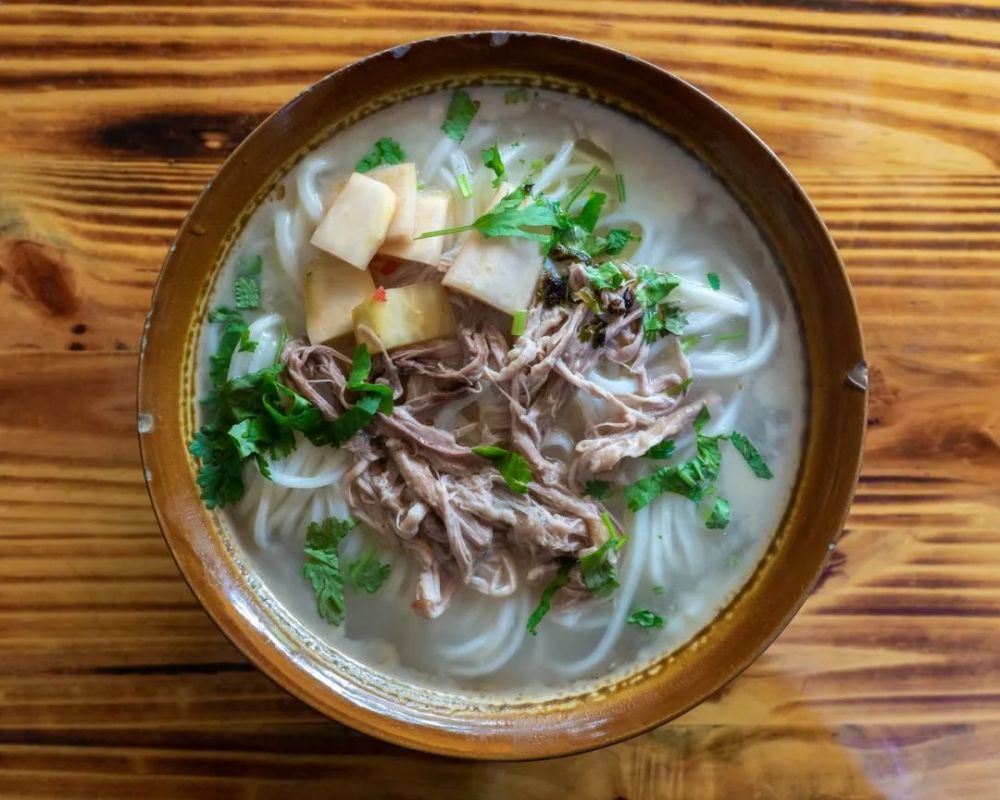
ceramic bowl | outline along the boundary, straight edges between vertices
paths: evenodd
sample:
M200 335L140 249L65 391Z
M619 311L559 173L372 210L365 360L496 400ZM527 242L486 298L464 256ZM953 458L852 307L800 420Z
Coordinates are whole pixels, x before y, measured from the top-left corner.
M320 711L359 730L404 746L448 755L484 759L538 758L579 752L631 737L681 714L714 693L751 663L786 625L811 590L843 525L858 476L866 411L866 382L861 332L848 281L830 237L807 197L781 162L750 130L706 95L671 74L620 52L571 39L527 33L487 32L422 40L373 55L327 76L268 118L230 155L185 220L166 259L156 287L141 354L138 398L140 441L152 505L179 568L210 616L253 663L285 689ZM310 636L262 587L217 516L203 507L195 481L195 465L185 449L195 427L194 371L197 338L217 271L250 212L302 154L337 130L397 100L445 87L491 83L528 85L575 92L626 112L661 130L706 165L744 207L783 271L801 319L808 370L808 422L801 465L786 513L769 550L744 588L693 641L621 680L594 683L581 690L515 701L477 697L412 686L354 661Z

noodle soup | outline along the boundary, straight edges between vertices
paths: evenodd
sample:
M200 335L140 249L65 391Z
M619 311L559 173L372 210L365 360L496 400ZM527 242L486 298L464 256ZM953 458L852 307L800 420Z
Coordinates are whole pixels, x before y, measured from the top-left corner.
M429 94L374 113L302 158L253 214L226 260L202 335L199 382L203 428L193 444L206 503L220 508L267 591L312 632L365 663L419 683L505 693L554 688L630 671L692 639L748 580L778 526L797 472L804 423L805 377L797 319L777 269L751 223L723 188L691 157L657 132L609 108L556 92L491 87Z

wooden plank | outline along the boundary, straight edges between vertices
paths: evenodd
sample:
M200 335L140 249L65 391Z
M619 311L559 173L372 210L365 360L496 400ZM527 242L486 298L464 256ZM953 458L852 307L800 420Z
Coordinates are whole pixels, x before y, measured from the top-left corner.
M85 4L8 1L0 6L0 586L0 797L200 798L427 797L731 798L735 796L873 798L993 797L1000 780L1000 361L1000 136L1000 14L995 3L936 0L788 2L600 2L596 0L415 2L130 2L106 0ZM322 719L261 676L217 633L179 576L152 519L138 461L134 399L136 351L153 283L173 232L218 163L261 118L321 75L367 53L424 35L487 27L528 28L579 36L626 50L677 72L724 103L763 136L803 182L839 244L862 312L874 383L865 470L847 530L824 581L783 635L743 677L674 724L605 751L541 764L477 765L427 758L373 741Z

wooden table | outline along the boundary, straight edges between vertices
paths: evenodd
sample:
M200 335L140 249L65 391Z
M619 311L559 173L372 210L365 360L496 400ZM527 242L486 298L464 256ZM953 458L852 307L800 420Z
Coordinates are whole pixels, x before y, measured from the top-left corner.
M0 797L181 798L638 798L996 798L1000 790L1000 4L928 0L640 2L578 0L433 2L304 0L146 4L104 0L85 4L6 0L0 14ZM180 578L151 515L138 458L134 401L137 349L151 288L176 226L224 156L266 115L311 82L361 55L407 40L462 29L506 27L560 32L619 47L677 72L728 106L775 148L813 197L841 248L863 314L873 385L865 469L848 528L820 587L774 646L729 688L673 724L607 750L548 763L497 765L452 762L395 749L326 721L270 683L217 632Z

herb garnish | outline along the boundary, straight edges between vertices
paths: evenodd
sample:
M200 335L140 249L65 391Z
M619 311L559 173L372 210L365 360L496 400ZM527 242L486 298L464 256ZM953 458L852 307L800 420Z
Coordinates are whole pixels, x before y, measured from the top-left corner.
M647 609L637 609L631 613L627 619L628 624L644 628L655 628L659 629L664 627L665 622L662 617Z
M320 523L313 522L308 526L305 547L306 560L301 573L312 585L316 596L317 610L321 617L333 625L340 625L344 618L346 609L344 594L344 582L340 564L339 545L356 524L353 520L331 517Z
M521 336L524 332L526 328L528 310L517 310L512 316L512 321L511 334L514 336Z
M248 310L260 308L260 284L259 280L262 269L262 258L260 254L248 257L242 257L238 265L238 274L234 283L235 304L237 309Z
M667 439L649 448L645 454L645 457L653 459L667 459L673 456L676 448L675 441Z
M684 353L688 353L695 346L699 343L702 337L699 335L695 334L684 337L681 341L681 348Z
M499 149L499 142L490 147L481 151L481 157L483 164L495 173L495 177L492 182L493 188L499 188L506 173L506 169L501 157Z
M472 448L472 452L493 462L511 491L520 494L525 494L528 490L528 485L533 479L533 474L526 460L518 453L493 445L485 445Z
M370 151L355 164L355 171L363 173L384 165L395 165L405 161L406 156L399 142L390 137L384 137L377 140Z
M634 512L648 504L665 492L680 494L695 502L699 502L707 494L714 492L713 483L717 479L721 464L720 442L730 440L745 459L757 477L768 479L773 476L760 454L746 436L738 432L714 436L709 436L701 433L710 418L708 407L703 405L692 424L696 435L696 457L679 464L662 467L625 488L625 496L628 507ZM706 528L723 529L730 523L731 511L729 500L717 496L706 522Z
M276 362L269 367L227 381L228 365L236 349L249 349L248 327L239 312L218 308L208 318L213 322L221 322L225 325L219 349L211 358L210 374L211 390L204 402L208 420L195 435L188 447L189 452L201 462L197 478L202 498L209 509L230 505L243 497L242 468L248 461L255 462L263 477L271 477L267 459L284 457L295 449L295 431L300 432L315 445L340 445L368 424L378 411L392 413L392 391L388 386L366 382L371 365L365 344L358 347L347 388L359 395L356 403L332 422L325 420L318 409L279 380L284 367Z
M480 106L479 101L473 101L468 93L462 89L453 93L445 119L440 129L450 138L457 142L462 142L466 135L470 125Z
M552 599L556 592L568 584L570 571L575 563L570 559L562 559L556 574L543 591L538 605L529 617L527 623L527 629L532 636L537 635L537 627L546 614L550 611Z
M487 238L504 237L518 237L546 243L551 235L530 229L540 227L553 226L556 222L556 216L550 207L539 197L529 203L529 185L521 185L502 198L494 207L470 224L423 233L414 238L419 239L476 230Z
M463 199L469 199L473 197L473 192L468 175L462 173L457 176L456 182Z
M375 549L370 547L360 559L350 564L347 568L347 577L354 586L370 594L374 594L388 578L391 571L391 564L379 562L375 557Z
M624 177L621 173L617 173L615 178L617 191L618 201L623 204L626 200L626 193Z
M733 432L730 436L730 440L734 446L741 454L754 473L756 477L764 479L771 479L773 474L760 454L755 447L745 435L738 432Z
M711 288L715 291L719 291L721 288L721 280L718 274L710 271L707 275L707 280Z
M595 596L601 597L606 596L619 586L617 570L611 560L611 555L621 550L627 539L616 530L607 512L602 512L601 517L609 533L608 539L599 547L595 551L580 558L579 562L581 574L584 584Z
M671 397L677 397L685 393L692 384L694 379L690 377L679 383L669 388L666 392L667 395Z
M730 521L730 501L718 496L708 517L705 524L708 529L724 529Z
M683 333L683 328L687 323L687 319L679 304L666 301L667 296L680 284L679 278L671 273L660 272L645 266L641 266L636 270L639 281L636 290L636 299L644 309L643 320L643 328L647 342L653 343L658 338L671 334L679 336Z
M587 480L584 492L584 496L589 496L597 500L602 501L606 499L610 494L612 489L612 484L606 481L598 480Z

